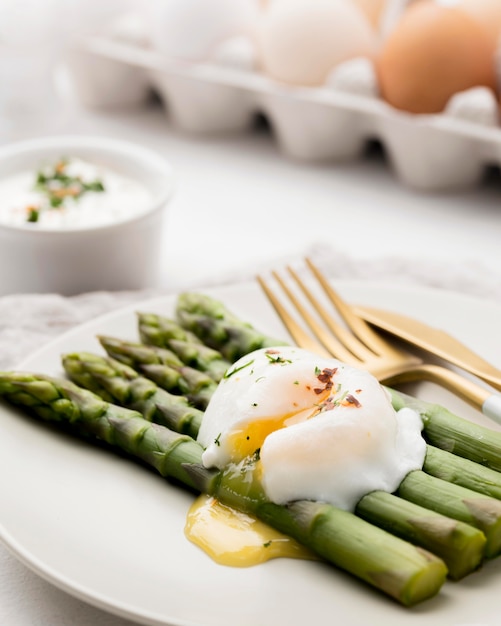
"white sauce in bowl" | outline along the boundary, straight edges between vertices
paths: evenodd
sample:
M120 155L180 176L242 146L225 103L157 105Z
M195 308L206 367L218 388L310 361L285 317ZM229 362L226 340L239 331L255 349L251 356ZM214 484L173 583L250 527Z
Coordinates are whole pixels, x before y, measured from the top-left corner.
M98 190L89 189L73 197L70 193L63 193L60 206L51 206L50 196L36 184L40 173L50 176L57 163L51 163L39 171L24 171L0 179L0 224L18 227L22 226L31 229L74 229L108 225L126 220L142 213L150 206L153 197L147 187L132 178L123 176L108 168L98 166L86 161L72 158L65 161L64 174L72 179L78 179L92 187L94 182Z

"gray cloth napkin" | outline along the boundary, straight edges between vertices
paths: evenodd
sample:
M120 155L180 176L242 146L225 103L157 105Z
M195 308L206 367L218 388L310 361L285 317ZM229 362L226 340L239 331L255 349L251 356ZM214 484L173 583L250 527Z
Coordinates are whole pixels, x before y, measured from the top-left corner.
M383 257L362 261L339 253L328 245L320 243L302 254L289 258L278 258L261 264L237 275L231 273L216 277L209 283L186 286L191 289L231 284L243 280L252 280L256 273L265 271L271 268L279 268L288 263L298 265L304 256L309 256L332 278L362 281L374 281L404 285L420 285L466 293L501 303L501 274L485 267L479 261L466 264L456 264L423 258L409 259ZM161 291L107 292L98 292L69 297L52 294L42 294L12 295L0 298L0 369L12 368L32 352L41 347L53 338L77 325L117 308L170 292L167 288Z

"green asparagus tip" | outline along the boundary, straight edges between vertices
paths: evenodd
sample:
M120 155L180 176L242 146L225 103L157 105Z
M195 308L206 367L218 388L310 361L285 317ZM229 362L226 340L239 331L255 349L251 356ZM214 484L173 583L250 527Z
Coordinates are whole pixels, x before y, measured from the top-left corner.
M183 463L182 466L195 488L201 492L210 494L214 492L214 483L220 476L220 471L208 469L202 464L196 463Z

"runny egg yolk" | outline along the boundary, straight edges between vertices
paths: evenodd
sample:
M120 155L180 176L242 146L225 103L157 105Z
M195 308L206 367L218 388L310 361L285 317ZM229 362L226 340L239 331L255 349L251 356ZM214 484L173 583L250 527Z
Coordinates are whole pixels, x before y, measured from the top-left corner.
M271 433L294 424L311 418L318 414L321 403L327 399L329 392L328 390L319 390L314 406L303 409L299 409L286 414L257 420L248 424L243 428L234 430L228 437L228 445L232 451L231 458L231 462L238 462L246 457L254 455L256 451L260 450L265 440Z
M275 558L293 558L313 560L318 560L316 556L293 539L276 531L259 520L224 505L208 495L201 495L195 500L188 513L185 529L185 534L188 539L203 550L216 562L223 565L238 567L246 567L256 565Z

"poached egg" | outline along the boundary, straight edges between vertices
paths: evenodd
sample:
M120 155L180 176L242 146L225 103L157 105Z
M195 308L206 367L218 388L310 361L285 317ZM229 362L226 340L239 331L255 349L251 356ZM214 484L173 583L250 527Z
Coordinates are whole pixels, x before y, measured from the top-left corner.
M371 374L333 359L325 359L298 347L281 347L257 350L241 358L230 368L216 390L205 413L197 441L205 448L202 460L206 467L228 468L232 466L254 467L258 471L265 494L273 503L282 504L301 499L323 501L352 512L361 497L375 490L394 491L409 471L422 468L427 445L421 435L422 421L418 414L409 409L394 411L387 392Z

